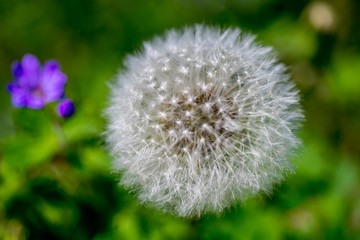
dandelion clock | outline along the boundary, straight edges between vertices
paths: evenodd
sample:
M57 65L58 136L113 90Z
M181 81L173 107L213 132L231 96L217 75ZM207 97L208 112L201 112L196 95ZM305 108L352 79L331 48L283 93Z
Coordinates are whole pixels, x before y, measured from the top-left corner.
M120 184L135 192L142 203L146 203L179 216L188 217L199 217L207 213L219 213L236 203L261 194L269 194L274 184L280 182L293 167L287 158L300 143L294 134L302 118L298 92L286 73L286 67L278 62L271 48L261 46L254 41L254 36L242 33L236 28L223 30L215 27L196 25L179 31L173 30L144 44L141 51L126 58L124 66L111 87L112 91L106 114L108 119L106 138L114 158L113 169L121 175Z

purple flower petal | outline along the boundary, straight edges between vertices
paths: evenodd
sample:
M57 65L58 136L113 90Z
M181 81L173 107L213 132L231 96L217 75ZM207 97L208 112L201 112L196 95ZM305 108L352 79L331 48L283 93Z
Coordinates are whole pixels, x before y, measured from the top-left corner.
M59 100L64 94L64 88L67 80L67 76L61 72L59 64L53 60L47 61L42 69L39 60L33 55L27 54L23 57L21 62L16 61L12 64L11 69L12 75L14 76L15 80L8 85L8 91L12 97L12 102L15 107L26 107L36 109L40 109L48 102Z
M16 91L20 88L21 88L16 82L12 82L7 85L7 89L10 94L12 94L16 93Z
M46 101L49 102L55 101L62 97L64 92L64 87L66 83L67 79L67 76L63 73L61 71L59 65L56 61L52 60L50 60L45 63L43 70L40 77L40 82L44 95Z
M24 73L23 69L19 61L15 61L15 63L14 61L11 67L11 71L14 77L18 79L24 74Z
M19 75L15 77L19 80L20 85L26 86L29 87L36 87L39 83L40 63L36 57L30 54L26 54L22 59L21 64L22 72L16 73ZM16 67L19 68L21 67Z
M27 94L27 99L26 106L29 108L36 109L40 109L44 107L45 106L45 102L43 96L33 94L29 94L28 96Z
M27 106L27 100L29 93L29 92L22 88L16 83L12 83L8 84L7 88L11 95L11 97L12 105L15 107L23 107Z
M70 117L74 114L75 110L75 106L73 102L72 101L68 99L63 99L58 105L57 109L58 115L64 118L66 118Z

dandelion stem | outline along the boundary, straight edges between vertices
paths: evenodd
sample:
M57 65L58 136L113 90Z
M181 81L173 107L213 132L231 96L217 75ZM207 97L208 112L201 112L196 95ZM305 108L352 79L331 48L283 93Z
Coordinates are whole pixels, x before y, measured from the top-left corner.
M198 239L199 235L198 237L199 227L199 220L195 219L192 219L190 222L190 226L188 238L186 239L190 240L194 240Z

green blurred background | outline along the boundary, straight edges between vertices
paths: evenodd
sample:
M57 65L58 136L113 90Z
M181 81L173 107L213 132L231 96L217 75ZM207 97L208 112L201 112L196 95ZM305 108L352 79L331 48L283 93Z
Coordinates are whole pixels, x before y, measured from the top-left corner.
M152 1L138 0L89 0L85 1L67 0L1 0L0 5L0 239L95 239L312 239L360 239L360 143L360 1L354 0L311 1L267 0L158 0ZM105 121L102 116L109 90L106 84L117 72L125 55L138 50L144 40L148 40L170 28L177 28L194 23L203 23L225 27L235 26L258 35L258 40L264 44L273 46L279 52L280 60L287 64L301 93L306 120L300 134L304 146L293 160L297 170L283 184L276 186L273 195L247 201L246 205L239 205L219 216L208 215L198 221L190 221L172 216L137 204L136 198L119 187L110 171L110 160L101 133L104 129ZM33 53L43 62L49 59L57 59L68 76L67 95L76 102L77 114L69 120L59 120L65 135L51 122L59 118L49 115L55 105L50 105L47 110L13 109L5 86L11 79L10 66L12 61L21 59L25 53Z

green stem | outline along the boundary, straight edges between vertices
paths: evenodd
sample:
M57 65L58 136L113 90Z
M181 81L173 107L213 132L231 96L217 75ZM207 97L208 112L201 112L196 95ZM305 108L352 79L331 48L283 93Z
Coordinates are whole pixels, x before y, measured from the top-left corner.
M67 140L63 130L59 121L54 121L56 122L52 122L52 128L55 134L60 147L60 149L64 149L67 145Z
M199 227L199 220L195 219L192 219L190 222L190 226L188 238L186 239L190 240L194 240L198 239L199 235L198 237Z
M46 107L45 105L45 110L50 118L51 124L52 129L55 135L59 145L59 147L61 150L65 148L67 145L67 141L66 136L62 128L61 123L59 120L59 118L55 113L52 108L48 105Z

